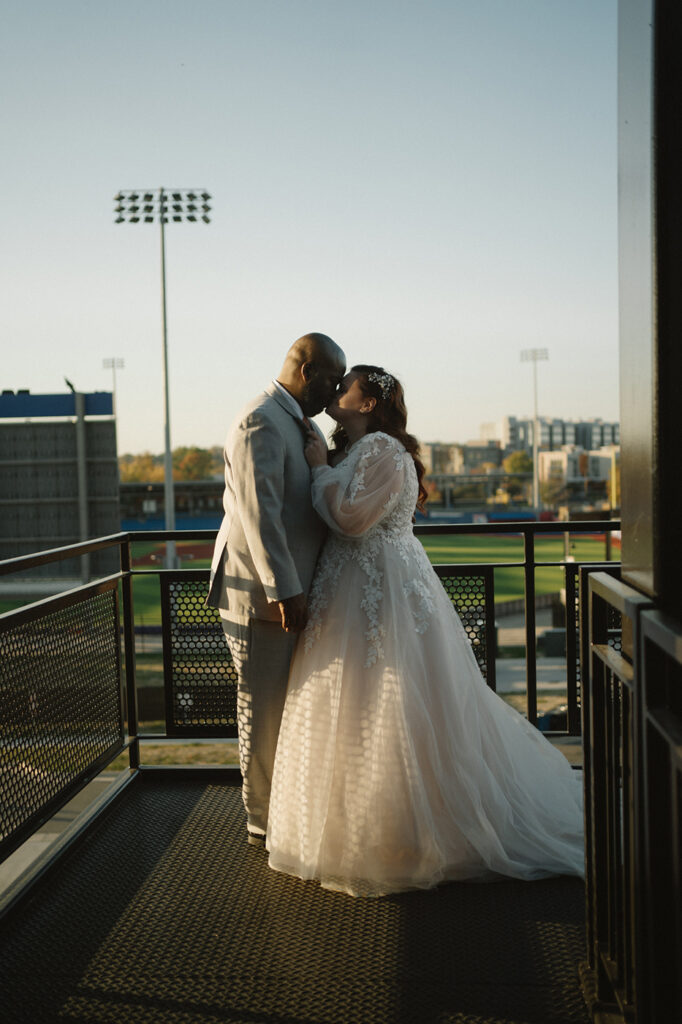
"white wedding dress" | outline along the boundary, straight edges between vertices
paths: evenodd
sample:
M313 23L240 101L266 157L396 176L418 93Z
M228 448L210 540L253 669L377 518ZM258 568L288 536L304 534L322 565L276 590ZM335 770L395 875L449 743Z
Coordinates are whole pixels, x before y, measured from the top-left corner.
M332 529L319 560L309 599L310 618L294 654L275 762L267 837L270 867L355 895L379 895L411 888L428 888L446 880L481 880L504 876L533 880L555 874L583 875L582 778L539 732L486 686L461 623L411 526L418 494L414 461L397 440L383 433L370 433L354 444L343 463L313 470L313 503Z

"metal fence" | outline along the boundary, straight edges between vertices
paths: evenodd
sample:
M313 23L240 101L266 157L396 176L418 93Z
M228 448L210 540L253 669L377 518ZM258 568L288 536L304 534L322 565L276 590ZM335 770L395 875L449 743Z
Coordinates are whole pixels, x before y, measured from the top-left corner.
M0 855L0 860L6 857L125 748L125 738L121 699L121 672L118 589L121 572L0 616ZM60 560L69 556L103 550L111 546L108 540L63 548L59 554L50 553L2 562L3 573Z
M210 530L123 534L0 562L0 578L82 556L107 552L118 557L120 570L105 578L0 615L0 800L3 806L0 839L0 860L11 852L123 750L128 750L132 769L140 766L140 742L160 737L236 737L236 678L217 612L203 605L209 570L151 570L159 582L162 616L164 720L162 731L140 737L137 707L134 582L151 571L133 567L130 548L136 542L195 541L212 542L214 535ZM526 523L415 527L418 536L509 535L522 536L525 558L518 562L438 565L434 567L462 620L483 675L491 689L496 685L495 616L495 574L498 569L519 568L524 577L527 696L528 719L537 722L537 689L535 615L535 571L542 566L564 566L566 585L566 658L569 688L568 732L579 733L579 658L580 628L575 593L576 563L537 562L534 553L535 535L561 532L592 533L618 528L618 523Z
M679 968L682 958L682 895L679 876L682 870L682 633L678 626L652 607L652 601L603 572L583 580L589 597L584 603L585 618L589 618L589 637L583 654L588 682L582 704L585 741L587 956L582 985L594 1010L616 1021L655 1024L682 1019L682 984ZM611 642L615 617L622 620L622 644L619 649Z

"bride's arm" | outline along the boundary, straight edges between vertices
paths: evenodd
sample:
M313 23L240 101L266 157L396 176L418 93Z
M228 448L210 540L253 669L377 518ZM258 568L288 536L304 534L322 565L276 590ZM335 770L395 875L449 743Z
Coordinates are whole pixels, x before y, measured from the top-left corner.
M335 532L358 537L386 516L393 508L402 490L405 480L405 453L401 445L392 438L383 435L369 435L367 441L361 442L364 448L355 466L352 477L348 481L343 462L338 467L318 466L312 470L312 501L317 512Z

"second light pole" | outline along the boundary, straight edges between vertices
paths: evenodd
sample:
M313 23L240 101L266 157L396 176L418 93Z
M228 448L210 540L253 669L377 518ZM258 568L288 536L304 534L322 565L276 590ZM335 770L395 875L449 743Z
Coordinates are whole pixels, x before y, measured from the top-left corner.
M533 507L537 518L539 518L540 505L539 492L539 473L538 466L539 436L538 402L537 395L537 361L548 361L548 349L542 349L532 348L521 351L521 361L531 361L533 365L533 383L534 405L533 434Z
M161 237L162 323L163 345L164 423L164 470L165 526L167 531L175 531L175 511L170 421L167 338L165 254L165 225L170 222L210 222L208 201L211 197L206 191L192 190L167 190L160 188L156 190L123 190L115 196L116 223L160 223ZM176 568L175 541L169 541L166 545L166 568Z

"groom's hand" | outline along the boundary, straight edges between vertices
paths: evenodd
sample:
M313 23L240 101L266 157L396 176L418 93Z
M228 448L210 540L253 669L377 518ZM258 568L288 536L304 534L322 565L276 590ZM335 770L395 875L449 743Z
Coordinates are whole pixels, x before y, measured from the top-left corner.
M311 427L309 431L305 442L304 453L306 460L311 468L328 464L328 451L327 444L319 434Z
M288 632L299 632L305 627L308 617L307 600L305 594L301 593L278 602L278 606L280 611L282 628Z

